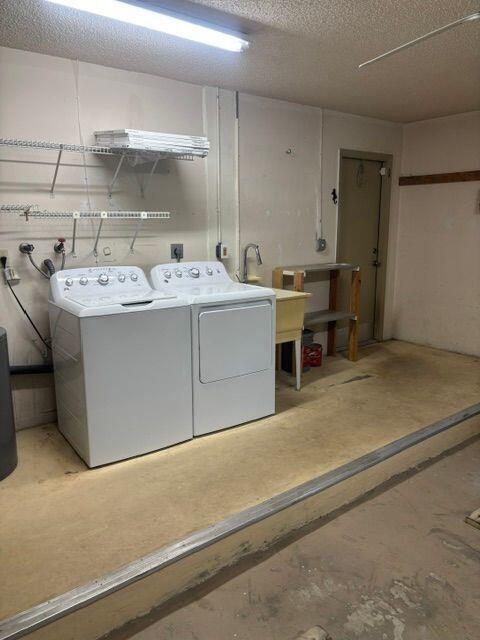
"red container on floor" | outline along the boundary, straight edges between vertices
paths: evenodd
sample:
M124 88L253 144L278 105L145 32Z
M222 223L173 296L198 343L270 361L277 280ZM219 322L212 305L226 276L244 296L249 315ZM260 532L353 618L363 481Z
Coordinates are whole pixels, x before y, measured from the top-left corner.
M318 343L312 343L311 345L303 347L303 364L309 366L314 367L321 366L322 362L322 345Z

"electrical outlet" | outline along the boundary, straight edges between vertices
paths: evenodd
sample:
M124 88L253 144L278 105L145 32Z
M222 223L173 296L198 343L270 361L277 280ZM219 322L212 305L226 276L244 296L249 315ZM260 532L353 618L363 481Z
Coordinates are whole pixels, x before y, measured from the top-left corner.
M317 238L316 243L316 251L321 252L325 251L327 246L326 240L323 238Z
M229 252L228 246L220 242L216 245L215 253L216 251L216 257L219 261L220 260L226 259L230 257Z
M180 260L183 258L183 244L171 244L171 259Z
M15 284L19 282L20 279L13 267L9 266L9 254L8 250L4 249L0 249L0 258L6 258L6 265L3 269L3 261L2 261L0 273L2 270L5 283Z

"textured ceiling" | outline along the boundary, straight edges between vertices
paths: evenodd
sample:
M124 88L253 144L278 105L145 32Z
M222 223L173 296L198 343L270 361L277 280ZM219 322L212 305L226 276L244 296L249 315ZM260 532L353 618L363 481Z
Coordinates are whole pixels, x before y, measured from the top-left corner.
M362 70L356 68L359 63L435 28L480 9L480 0L196 0L149 0L149 4L177 9L192 16L246 32L252 42L249 50L241 54L226 52L48 3L43 0L0 0L0 45L18 48L197 83L236 89L245 92L354 113L403 122L480 109L480 21L466 24Z

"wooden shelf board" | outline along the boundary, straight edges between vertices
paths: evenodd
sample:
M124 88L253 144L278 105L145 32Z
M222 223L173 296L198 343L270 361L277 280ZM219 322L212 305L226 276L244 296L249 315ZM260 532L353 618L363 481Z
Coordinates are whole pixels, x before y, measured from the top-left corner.
M400 176L399 181L399 186L407 186L433 184L439 184L457 182L480 181L480 170L474 170L472 171L432 174L422 175Z
M350 270L357 269L358 265L347 263L320 263L318 264L296 265L291 266L279 267L276 268L282 270L284 275L294 275L295 272L303 272L303 273L324 271L345 270Z
M350 312L342 311L338 311L322 310L318 311L310 312L305 314L305 325L331 322L346 319L356 319L356 314Z

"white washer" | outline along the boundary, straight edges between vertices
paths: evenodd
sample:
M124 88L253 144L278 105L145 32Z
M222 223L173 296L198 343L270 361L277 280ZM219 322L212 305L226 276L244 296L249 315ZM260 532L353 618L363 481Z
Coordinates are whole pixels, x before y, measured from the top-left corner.
M236 425L274 413L275 409L275 297L272 289L235 282L228 275L222 262L190 262L158 265L150 272L154 288L173 291L190 301L192 318L192 359L194 435L200 435Z
M52 276L49 307L54 365L59 429L89 466L94 467L152 451L193 438L192 413L190 314L188 303L177 298L174 291L152 290L143 271L136 267L95 267L60 271Z

